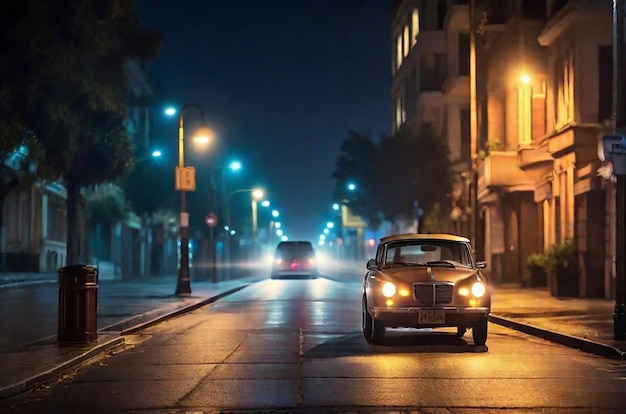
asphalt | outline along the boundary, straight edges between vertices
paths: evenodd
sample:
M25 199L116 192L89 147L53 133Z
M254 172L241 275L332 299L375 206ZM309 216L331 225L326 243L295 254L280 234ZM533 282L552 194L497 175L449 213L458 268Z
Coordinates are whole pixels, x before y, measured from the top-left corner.
M124 348L129 335L164 320L204 306L255 283L265 277L242 277L218 282L204 281L192 282L192 293L188 296L174 295L176 276L131 281L100 281L97 290L97 337L94 342L65 343L58 340L58 316L59 290L56 275L37 277L0 278L0 365L0 400L56 380L102 354ZM614 301L605 299L555 298L546 289L515 286L494 286L490 322L586 352L613 359L626 359L626 340L614 340Z

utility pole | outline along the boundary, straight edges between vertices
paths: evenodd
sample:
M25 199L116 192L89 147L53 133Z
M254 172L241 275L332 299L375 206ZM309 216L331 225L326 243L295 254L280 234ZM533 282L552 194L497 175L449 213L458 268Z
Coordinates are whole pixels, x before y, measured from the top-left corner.
M478 220L478 193L477 148L477 136L478 132L477 117L477 84L476 39L475 15L476 13L476 0L470 0L469 11L469 31L470 29L469 37L470 87L470 160L469 171L471 179L471 195L470 238L477 260L480 249L477 238L478 236L477 226Z
M626 213L626 176L620 173L616 175L616 244L615 248L616 262L615 302L614 321L614 340L626 340L626 260L626 231L625 227ZM613 0L613 82L614 86L613 93L613 115L615 122L615 133L623 133L626 126L626 109L625 102L626 92L625 88L626 84L623 78L624 38L624 21L625 15L624 10L625 0Z

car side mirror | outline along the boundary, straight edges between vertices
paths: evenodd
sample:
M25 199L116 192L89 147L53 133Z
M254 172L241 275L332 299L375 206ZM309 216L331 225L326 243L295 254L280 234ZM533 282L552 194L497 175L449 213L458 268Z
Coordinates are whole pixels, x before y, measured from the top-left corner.
M373 259L369 259L366 265L366 268L369 270L379 270L379 268L375 259L371 258Z

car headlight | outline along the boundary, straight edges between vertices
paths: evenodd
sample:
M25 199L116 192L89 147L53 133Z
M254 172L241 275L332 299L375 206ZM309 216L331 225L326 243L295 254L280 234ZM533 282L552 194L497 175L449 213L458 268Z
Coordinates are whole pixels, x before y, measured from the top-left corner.
M383 285L382 290L382 294L386 297L390 298L390 297L394 296L394 295L396 291L396 287L393 283L389 282L387 282Z
M484 284L479 282L477 282L472 285L472 293L474 297L480 297L484 296L486 292L486 288Z

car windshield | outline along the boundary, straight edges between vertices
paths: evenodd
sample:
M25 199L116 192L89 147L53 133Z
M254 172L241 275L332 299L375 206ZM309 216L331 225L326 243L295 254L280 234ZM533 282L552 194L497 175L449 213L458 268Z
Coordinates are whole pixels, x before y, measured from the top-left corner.
M412 266L416 265L427 266L458 267L456 266L470 267L474 266L470 250L467 244L458 242L442 240L405 240L387 244L384 259L384 267L405 266Z
M280 257L284 259L304 258L308 258L314 256L314 251L311 244L307 242L283 242L278 245L276 252L276 256Z

